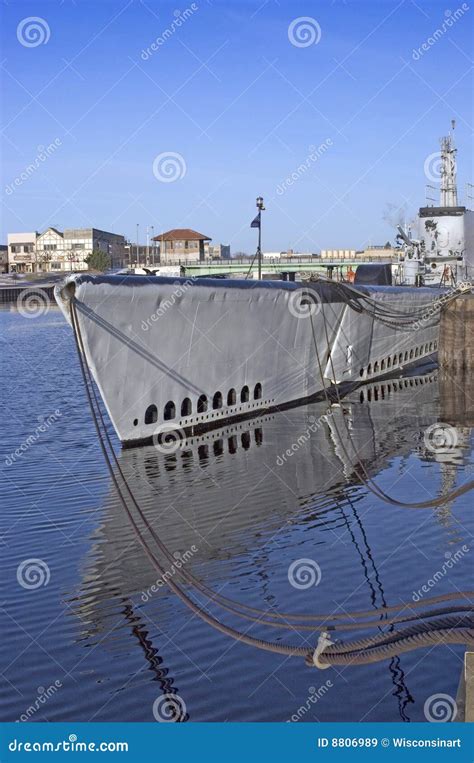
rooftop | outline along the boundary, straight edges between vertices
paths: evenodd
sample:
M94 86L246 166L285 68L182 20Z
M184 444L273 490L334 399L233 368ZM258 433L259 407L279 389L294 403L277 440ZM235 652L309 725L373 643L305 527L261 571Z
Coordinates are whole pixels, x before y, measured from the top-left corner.
M196 240L210 241L211 238L192 229L172 229L166 232L165 231L152 239L156 241L168 241L187 240L191 241Z

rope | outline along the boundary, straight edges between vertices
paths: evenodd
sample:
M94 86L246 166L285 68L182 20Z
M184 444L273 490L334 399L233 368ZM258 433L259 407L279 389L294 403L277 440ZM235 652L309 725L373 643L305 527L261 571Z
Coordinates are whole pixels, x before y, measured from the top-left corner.
M356 464L354 470L361 481L370 492L385 502L395 506L400 506L406 508L429 508L438 507L468 492L474 488L474 480L469 481L464 485L446 494L442 494L439 498L418 502L404 502L394 498L380 488L370 476L364 465L359 459L350 431L344 416L342 416L347 436L356 457ZM315 331L312 312L310 308L309 313L312 331L312 337L316 355L321 382L328 406L332 404L325 382ZM326 317L323 307L321 310L330 365L333 380L336 379ZM349 462L354 462L345 446L334 416L333 418L334 428L339 438L339 444ZM335 392L338 403L342 410L342 401L338 386L335 382L332 386ZM360 468L362 474L356 470Z
M148 543L143 537L123 495L111 460L102 436L101 425L124 484L142 520L148 528L152 529L134 497L119 464L108 433L93 383L90 371L85 362L86 356L76 312L76 301L74 296L71 301L71 320L73 327L79 361L88 400L101 449L119 498L137 536L139 542L153 565L162 577L166 572L151 550ZM306 647L271 642L253 637L221 622L207 612L176 584L168 576L167 583L171 589L194 614L217 630L241 642L270 652L292 656L301 656L309 660L313 652ZM403 631L395 636L394 646L381 642L379 647L379 639L385 638L384 634L374 637L371 655L354 653L351 662L365 661L370 657L372 661L376 659L384 659L388 657L387 650L394 649L394 654L423 646L427 643L423 636L432 638L441 630L436 628L426 634L409 635L412 640L409 646L405 642ZM449 643L465 643L474 633L465 629L449 628ZM345 656L334 653L334 662L328 651L333 647L328 647L324 654L319 653L319 664L323 664L329 660L332 664L342 664L335 661L342 659L347 660L352 653L351 644L347 644ZM153 537L159 541L159 546L166 551L166 556L175 561L153 530ZM256 623L276 625L257 618L246 617ZM337 619L338 616L317 616L328 619ZM239 614L237 610L227 608L235 614ZM371 623L364 623L361 627L368 627ZM217 598L215 592L211 592L213 599ZM196 580L187 573L190 580ZM368 615L373 615L374 611L369 611ZM253 609L239 605L248 610ZM361 648L355 647L358 653Z

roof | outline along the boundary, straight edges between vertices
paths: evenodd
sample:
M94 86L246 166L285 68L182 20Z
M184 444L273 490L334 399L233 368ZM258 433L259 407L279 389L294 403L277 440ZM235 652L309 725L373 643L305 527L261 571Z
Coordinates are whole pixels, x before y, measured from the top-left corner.
M192 229L172 229L166 232L164 232L153 238L153 240L158 241L194 240L199 240L210 241L211 238Z

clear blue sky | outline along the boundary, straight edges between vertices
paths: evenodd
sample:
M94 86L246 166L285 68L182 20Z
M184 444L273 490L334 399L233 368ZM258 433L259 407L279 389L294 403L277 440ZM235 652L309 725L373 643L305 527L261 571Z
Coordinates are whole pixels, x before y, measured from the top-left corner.
M93 226L134 237L139 222L143 241L146 224L158 232L176 227L192 227L237 250L254 251L256 230L249 229L258 193L265 197L263 249L317 251L321 248L356 248L393 239L393 228L386 219L387 204L414 213L425 197L424 160L439 147L438 141L455 117L461 198L465 201L465 183L472 180L472 36L474 7L461 13L421 55L414 54L461 4L423 0L338 0L322 2L279 0L202 0L167 3L153 0L54 0L12 1L1 6L3 104L2 243L10 231ZM171 152L178 155L178 171L185 175L173 182L161 182L152 172L156 156ZM298 23L291 43L288 28L299 17L310 17L309 37L298 37ZM325 152L298 174L298 167L307 161L310 149L327 141ZM23 20L40 16L41 45ZM45 162L38 159L38 146L57 144ZM36 159L36 166L22 183L14 183ZM174 18L189 8L188 19L172 27ZM298 179L289 187L284 180L296 171ZM165 34L154 52L151 43Z

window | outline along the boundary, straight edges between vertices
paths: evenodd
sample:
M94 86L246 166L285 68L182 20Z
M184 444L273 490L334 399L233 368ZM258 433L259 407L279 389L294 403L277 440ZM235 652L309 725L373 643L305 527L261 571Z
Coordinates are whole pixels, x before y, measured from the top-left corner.
M249 400L249 388L246 384L242 389L241 394L241 402L248 402Z
M44 250L47 251L56 251L57 249L57 245L55 244L45 244L44 246Z
M199 413L203 413L207 411L208 407L208 403L206 395L202 394L199 398L197 404L197 412Z
M169 401L165 406L164 411L164 420L170 420L175 418L176 414L176 410L175 405L173 401Z
M237 400L236 394L236 390L233 388L231 388L228 393L227 398L227 405L232 406L236 404Z
M259 383L258 382L255 386L254 391L254 399L261 399L262 395L262 385Z
M11 245L10 248L12 253L16 253L20 252L20 247L16 245Z
M85 247L86 246L82 243L73 243L72 245L72 249L75 250L83 250Z
M156 423L158 417L158 413L156 405L152 404L147 408L145 412L144 423L149 424Z
M189 247L189 242L186 240L184 243L185 249L188 249Z
M223 402L222 395L219 391L214 394L213 401L213 409L218 409L222 408Z
M192 414L192 404L190 399L189 398L185 398L182 403L181 408L181 416L188 416Z

